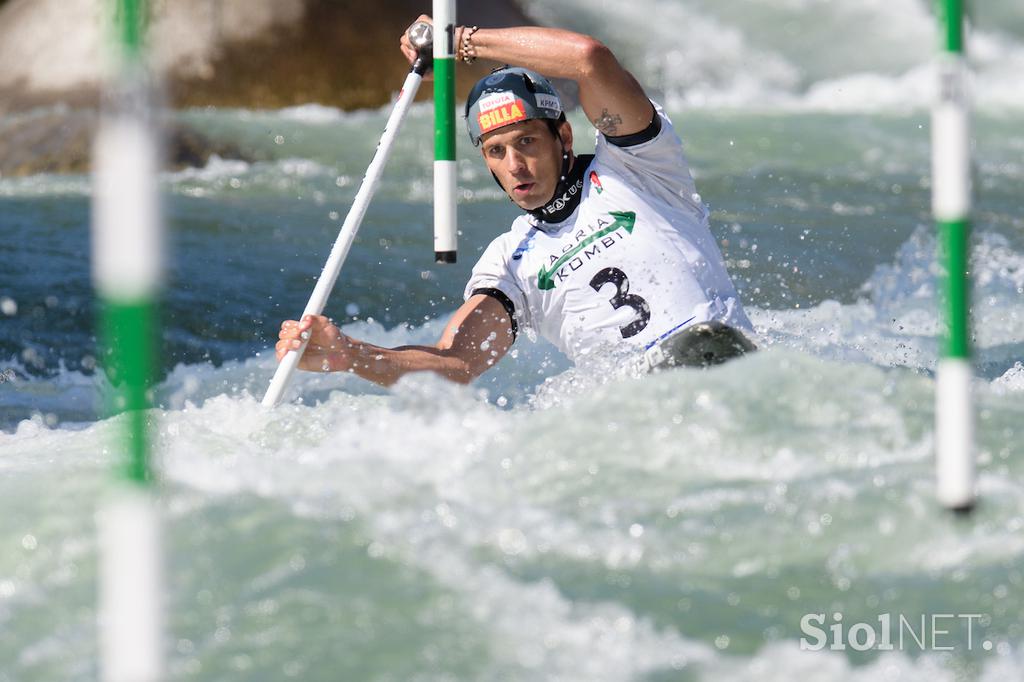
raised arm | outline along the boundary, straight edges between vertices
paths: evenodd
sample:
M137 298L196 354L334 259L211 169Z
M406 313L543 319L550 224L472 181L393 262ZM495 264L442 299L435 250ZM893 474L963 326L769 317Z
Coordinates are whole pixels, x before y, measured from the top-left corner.
M643 89L632 75L622 67L612 52L602 43L593 37L560 29L536 27L516 27L496 29L482 28L472 33L470 41L476 57L531 69L550 77L575 80L578 84L581 104L589 120L603 133L610 136L630 135L646 129L652 120L654 110ZM402 50L411 63L415 58L415 51L403 34ZM465 27L458 27L456 34L456 45L461 45ZM429 17L422 15L418 20L429 21Z
M499 361L508 351L514 340L509 314L498 300L488 295L477 294L465 302L455 313L435 346L403 346L389 349L362 342L345 335L324 316L308 316L300 321L284 321L275 350L279 362L290 349L298 348L300 335L309 332L310 341L299 365L300 369L319 372L351 371L368 380L388 387L408 372L433 371L452 381L467 384Z

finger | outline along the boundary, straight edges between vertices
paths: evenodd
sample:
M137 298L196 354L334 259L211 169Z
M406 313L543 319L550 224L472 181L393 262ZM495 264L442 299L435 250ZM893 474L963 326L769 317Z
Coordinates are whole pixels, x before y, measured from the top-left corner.
M302 329L308 329L312 327L319 328L317 329L330 325L330 319L323 315L308 315L303 318L304 325L299 328Z
M305 319L301 321L288 321L282 324L279 334L279 338L291 337L293 338L297 337L305 330L309 329L312 323L310 320Z

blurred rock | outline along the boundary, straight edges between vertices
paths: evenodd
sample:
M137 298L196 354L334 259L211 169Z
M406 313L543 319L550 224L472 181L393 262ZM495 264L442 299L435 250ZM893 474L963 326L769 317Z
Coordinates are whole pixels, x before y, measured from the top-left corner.
M85 173L89 170L92 142L98 122L98 115L94 109L69 109L59 107L6 117L0 124L0 176L23 176L41 173ZM185 126L171 123L165 127L166 138L165 168L204 167L211 155L249 161L248 155L235 146L213 140L199 132Z
M154 0L148 38L151 67L163 83L166 99L172 107L277 108L315 102L348 110L386 105L401 86L409 67L398 49L399 36L420 13L429 13L430 3L423 0L391 0L381 3L347 0ZM104 67L102 29L105 0L0 0L0 174L74 173L87 171ZM203 165L211 155L248 160L241 150L217 143L197 131L175 125L167 134L168 166ZM532 23L512 0L459 1L459 23L493 27ZM493 65L482 63L457 69L460 97ZM419 98L430 99L432 88L424 87Z
M385 4L351 0L175 0L155 3L149 36L151 66L163 79L172 106L225 106L255 108L275 108L313 102L349 109L383 106L400 86L408 67L397 47L399 36L416 17L431 6L423 0L389 0ZM104 66L101 30L105 3L100 0L10 0L0 7L0 114L60 103L74 105L95 104ZM459 23L498 26L532 23L512 0L491 0L459 2ZM463 94L489 67L485 63L459 69L459 86Z

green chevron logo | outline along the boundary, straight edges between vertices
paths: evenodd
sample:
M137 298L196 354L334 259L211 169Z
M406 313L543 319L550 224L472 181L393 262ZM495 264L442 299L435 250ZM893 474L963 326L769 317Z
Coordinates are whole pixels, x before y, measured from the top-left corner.
M609 215L615 220L609 225L585 238L570 251L564 254L548 268L541 268L538 274L538 285L541 290L550 290L555 288L554 274L577 254L595 241L622 228L631 235L635 224L635 212L610 211Z

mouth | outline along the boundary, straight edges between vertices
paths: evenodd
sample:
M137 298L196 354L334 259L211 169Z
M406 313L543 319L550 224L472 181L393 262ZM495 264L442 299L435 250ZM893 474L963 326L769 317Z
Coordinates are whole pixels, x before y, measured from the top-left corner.
M532 190L536 183L528 182L518 184L513 187L513 194L516 196L523 196L527 194Z

